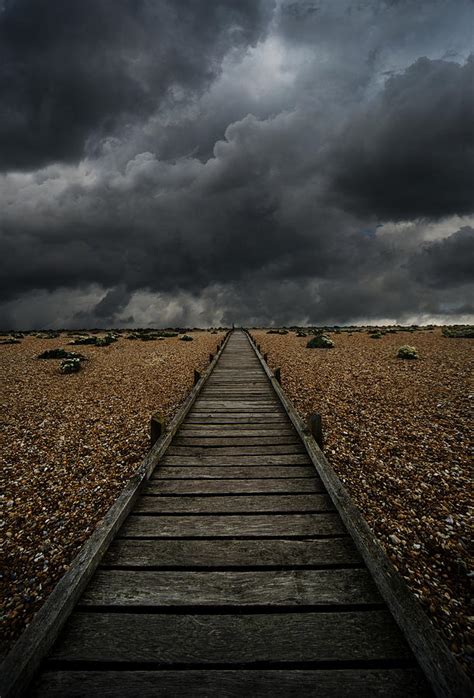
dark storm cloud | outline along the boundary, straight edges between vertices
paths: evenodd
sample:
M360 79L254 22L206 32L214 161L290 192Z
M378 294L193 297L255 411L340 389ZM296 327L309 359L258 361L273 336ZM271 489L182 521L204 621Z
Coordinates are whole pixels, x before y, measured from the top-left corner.
M442 288L460 286L474 280L473 268L474 262L474 229L469 226L464 226L459 230L443 240L433 242L425 245L421 251L413 258L412 267L417 279L433 287Z
M282 3L270 23L270 3L128 2L106 3L81 4L89 13L68 19L61 3L53 15L50 2L35 19L44 30L26 46L26 37L32 30L25 0L8 5L10 25L7 68L0 68L9 109L0 110L0 157L6 152L14 169L63 160L38 171L0 175L0 321L4 324L157 324L305 322L338 323L361 319L465 312L470 271L465 263L471 237L458 215L472 212L472 61L411 57L416 48L406 46L408 29L415 26L413 42L444 55L453 43L441 39L453 17L448 2L421 3L427 28L417 25L412 3L389 3L387 13L378 13L376 2L357 3L362 9L349 12L350 2ZM70 110L64 86L70 83L77 108ZM27 124L37 125L38 144ZM389 44L405 47L400 55ZM37 97L32 82L42 86Z
M0 169L29 169L57 161L76 161L102 137L153 112L164 98L172 99L168 88L195 90L206 86L219 70L221 57L231 46L243 46L256 41L265 27L271 3L251 0L220 0L213 2L158 0L82 0L78 2L63 2L59 0L8 0L0 14Z
M343 198L343 205L361 213L372 213L384 219L405 220L421 216L436 218L447 215L472 213L474 209L474 191L473 186L474 160L474 60L472 56L464 65L438 60L420 59L401 74L389 79L380 97L359 115L354 115L333 156L336 170L332 185Z

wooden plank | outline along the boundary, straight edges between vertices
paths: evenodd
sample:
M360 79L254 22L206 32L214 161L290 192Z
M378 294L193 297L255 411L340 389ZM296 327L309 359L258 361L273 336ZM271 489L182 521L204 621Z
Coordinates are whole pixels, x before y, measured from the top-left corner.
M285 426L277 424L262 425L256 424L244 425L246 424L187 424L182 426L179 433L181 437L190 438L196 436L200 438L215 438L232 437L236 436L240 438L245 436L250 438L273 437L284 437L293 436L297 433L289 426Z
M181 537L290 537L343 535L345 531L337 514L329 513L316 514L306 513L304 514L269 514L240 516L236 515L205 515L195 516L191 515L169 516L131 515L118 533L118 537L153 537L158 538Z
M275 397L275 394L271 385L262 372L262 380L259 384L248 380L245 373L240 380L236 379L231 381L227 381L227 384L223 386L220 382L216 383L216 379L206 385L205 389L202 394L203 396L210 393L215 392L222 394L223 387L226 391L225 394L227 394L227 388L230 393L238 392L242 392L250 394L267 394Z
M239 378L223 377L214 376L209 384L210 389L224 389L228 388L232 389L236 389L240 387L243 389L247 389L250 384L257 390L269 390L273 393L273 389L269 386L267 378L262 374L260 378L255 376L248 376L246 371L244 377Z
M172 479L244 479L255 478L259 479L270 478L314 478L316 474L312 465L304 466L247 466L249 467L225 466L220 467L216 466L189 466L185 467L173 466L164 466L160 465L152 476L151 481L157 482L161 481L161 478Z
M177 497L161 496L143 496L138 499L134 509L134 513L149 513L153 514L182 513L203 514L263 512L291 512L296 513L305 511L326 512L334 510L332 502L328 495L305 494L299 495L287 494L283 495L250 495Z
M168 567L176 569L182 567L232 567L255 566L259 567L312 566L340 566L361 563L361 557L349 537L300 541L283 539L257 540L114 540L102 561L102 566L151 567Z
M180 430L181 437L187 439L228 439L231 445L234 439L261 439L274 438L278 444L280 439L285 439L287 442L294 438L294 433L289 429L284 430L280 428L275 429L249 428L245 426L237 427L229 425L227 426L218 425L211 429L205 427L205 425L194 425Z
M250 405L237 400L232 404L226 404L223 402L200 402L195 404L192 414L196 412L207 412L211 414L215 412L220 414L224 413L232 416L239 414L244 416L253 415L264 415L269 414L277 416L284 413L281 412L281 406L276 402L263 402L255 401Z
M178 663L200 665L220 663L253 664L257 662L304 662L357 661L409 659L409 653L402 637L386 610L375 610L363 612L260 614L200 615L112 613L74 613L61 644L55 648L51 658L62 661L131 662L148 663L164 667Z
M261 415L251 414L245 413L240 415L236 414L222 414L210 415L193 414L190 412L186 420L186 425L200 424L217 425L227 424L236 425L277 425L288 426L288 420L284 414L279 412L273 415L269 415L265 414Z
M214 408L210 409L204 406L196 405L191 412L192 416L203 416L210 417L214 416L232 418L239 416L246 417L263 417L268 416L275 417L282 416L283 413L280 410L277 405L271 407L267 406L249 408L244 408L240 407L235 409L227 408Z
M186 495L219 494L260 494L293 493L302 493L307 492L322 493L326 490L317 476L312 478L278 479L215 479L211 480L201 479L172 480L160 479L150 481L142 486L141 492L146 495L159 494Z
M245 443L233 445L224 439L224 444L217 444L211 443L204 446L200 446L191 442L191 445L185 445L180 441L173 442L167 452L166 457L170 458L179 457L185 462L189 456L201 459L214 460L219 459L224 456L236 456L239 460L241 456L248 458L256 456L263 456L267 457L292 455L297 454L304 454L306 463L308 459L306 452L302 443L291 438L287 438L285 443L273 445L271 442L267 444L264 443L260 446L253 444L246 446Z
M302 447L301 441L297 435L290 432L286 435L272 434L269 436L262 436L257 432L257 436L241 435L238 431L225 435L220 434L211 436L205 435L190 436L181 429L180 434L173 442L173 447L211 447L216 448L225 446L230 447L242 446L246 447L265 446L297 445Z
M202 398L212 401L220 401L229 399L236 400L275 400L275 392L270 388L261 387L256 389L249 389L232 385L213 387L215 388L208 388L202 392Z
M276 609L281 606L340 607L381 603L381 598L369 574L366 569L330 569L275 571L158 571L98 569L79 602L81 608L92 606L109 607L142 607L153 608L174 607L189 608L218 606L261 607Z
M255 346L251 345L292 423L295 427L341 516L363 557L365 562L396 621L403 630L409 644L433 689L436 696L440 698L470 698L473 692L471 683L456 661L442 637L434 628L417 599L410 591L391 563L382 547L339 479L332 467L306 428L291 402L286 396Z
M282 465L286 466L310 464L311 462L306 453L277 455L264 455L260 454L256 455L248 455L244 454L232 455L222 455L209 452L199 456L183 455L165 455L161 461L162 466L174 466L178 465L183 466L187 465L191 466L200 464L210 466L214 465L219 466L263 466Z
M252 398L254 399L242 399L237 397L234 399L216 400L203 398L196 402L195 409L210 411L216 410L227 411L225 410L241 411L254 410L259 411L274 410L280 407L276 399Z
M42 675L32 694L33 698L83 698L87 696L101 696L105 698L115 698L119 695L125 695L131 698L168 698L175 695L184 698L208 698L212 696L224 696L228 698L240 698L244 695L277 698L320 696L327 698L378 696L385 698L427 698L431 695L419 670L408 668L398 669L390 669L286 670L226 670L96 671L50 671Z

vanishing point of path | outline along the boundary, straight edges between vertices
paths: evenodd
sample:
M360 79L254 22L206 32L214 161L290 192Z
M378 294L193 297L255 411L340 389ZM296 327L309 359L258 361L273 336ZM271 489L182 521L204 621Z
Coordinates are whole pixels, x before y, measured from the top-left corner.
M150 480L144 485L138 503L119 532L66 625L32 689L35 696L141 696L285 696L429 696L422 673L373 582L247 338L245 332L233 332L217 364Z

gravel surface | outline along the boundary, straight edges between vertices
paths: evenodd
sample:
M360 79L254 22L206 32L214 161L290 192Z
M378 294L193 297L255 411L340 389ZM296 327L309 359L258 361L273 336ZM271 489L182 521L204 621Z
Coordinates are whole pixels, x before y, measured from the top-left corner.
M2 541L5 571L1 581L4 606L2 652L6 651L38 609L128 480L138 468L149 446L149 422L152 412L161 411L168 423L193 386L193 369L202 370L209 364L209 353L215 353L217 345L224 337L224 333L195 332L193 341L181 341L177 338L149 341L120 339L109 346L67 346L71 338L65 335L54 339L43 339L27 336L20 343L0 346L1 415L0 420L2 439L0 454L4 481L2 501L5 513L2 517ZM59 372L60 360L38 360L37 355L52 347L78 351L86 357L79 373L64 375Z
M393 563L434 623L442 632L453 652L467 672L472 675L472 611L469 606L473 569L468 547L471 536L469 525L469 507L472 501L470 473L470 422L474 389L472 385L473 340L444 338L438 328L434 331L399 332L374 339L367 332L329 333L336 346L331 349L306 349L307 337L298 337L293 333L279 335L253 330L252 334L268 357L270 368L281 367L282 386L304 419L314 411L322 414L326 455L385 549ZM420 358L415 360L396 359L398 347L408 345L416 347Z

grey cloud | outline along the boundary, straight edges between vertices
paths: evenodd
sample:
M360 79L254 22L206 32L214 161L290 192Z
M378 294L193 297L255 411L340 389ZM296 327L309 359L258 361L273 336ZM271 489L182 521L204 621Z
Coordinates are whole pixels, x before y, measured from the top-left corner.
M269 24L271 3L181 3L180 8L190 22L178 22L173 3L118 2L112 29L97 21L110 5L98 1L90 45L91 57L111 54L105 70L117 77L123 68L138 96L132 100L133 90L109 106L108 84L89 120L77 114L79 138L75 140L76 121L70 116L60 123L73 129L64 149L45 138L35 155L20 131L11 152L30 165L85 156L78 166L55 165L33 173L0 177L0 228L1 324L24 324L38 306L41 320L68 324L58 298L62 293L71 310L69 324L147 324L181 324L234 322L350 322L353 318L404 317L412 313L465 313L470 276L461 254L468 244L462 231L423 249L425 221L447 219L445 236L463 224L449 225L450 216L471 212L470 175L473 162L468 122L473 107L468 87L473 65L423 58L410 64L413 46L405 53L406 66L394 46L414 17L408 3L391 3L387 17L374 9L379 3L362 3L356 20L346 11L341 18L326 1L300 17L301 3L290 12L284 2ZM90 78L96 87L110 76L103 72L74 83L73 93L87 98ZM83 59L84 27L79 21L77 45L71 41L72 68ZM431 18L440 35L447 10L437 2ZM393 219L411 223L390 234L376 227ZM158 28L151 19L156 6L170 13ZM18 28L10 43L18 51L26 29ZM11 6L16 16L29 5L23 0ZM391 77L384 83L380 73L394 64ZM148 44L155 35L164 42L156 49ZM463 285L450 282L459 267ZM116 33L123 22L128 32L124 39ZM14 89L9 104L20 104ZM54 123L48 120L46 130L51 136ZM39 56L50 50L39 43ZM31 96L25 71L25 94ZM65 54L61 38L56 50ZM379 48L384 35L389 46Z
M247 0L222 0L210 3L197 3L191 0L174 3L170 0L85 0L69 3L52 0L8 0L0 14L0 90L2 101L0 113L0 169L28 169L57 161L75 162L105 136L151 114L164 99L173 100L173 90L194 90L204 88L218 72L222 56L232 47L244 46L256 41L265 27L272 2Z
M389 79L381 95L358 115L354 115L331 156L334 160L332 186L338 196L342 197L341 205L362 213L372 213L384 219L406 220L418 217L439 217L447 215L471 213L474 209L472 179L474 172L474 89L474 60L472 56L464 65L442 61L431 61L425 58L420 59L403 73Z
M474 280L473 268L474 262L474 229L470 226L465 226L460 229L445 239L426 244L421 251L416 254L411 262L411 266L417 279L432 287L443 289L443 288L461 286Z

